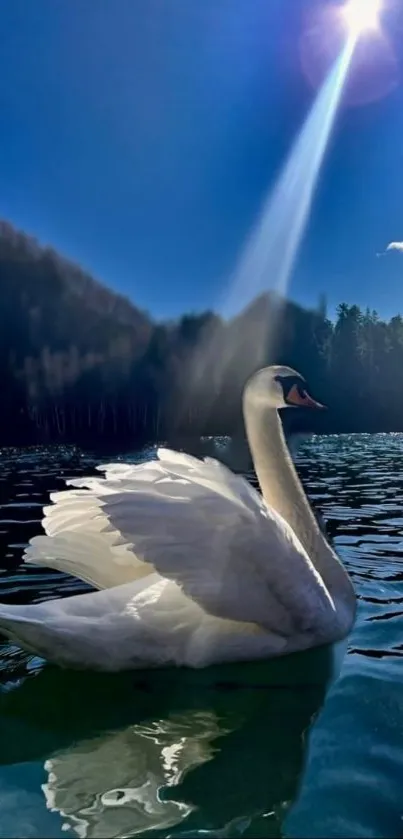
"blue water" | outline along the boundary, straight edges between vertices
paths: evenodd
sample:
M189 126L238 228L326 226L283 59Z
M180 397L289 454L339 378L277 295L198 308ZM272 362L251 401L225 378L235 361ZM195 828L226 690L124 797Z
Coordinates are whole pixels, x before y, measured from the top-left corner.
M329 533L354 580L359 600L358 618L344 657L344 646L313 651L274 662L214 668L202 672L176 671L108 676L57 670L5 643L0 648L0 837L241 837L390 837L403 835L401 783L403 763L403 435L353 435L310 438L302 442L295 460L312 502L323 513ZM0 601L31 602L84 590L86 586L58 573L20 568L23 545L39 531L42 506L66 477L91 472L104 457L71 449L1 450L0 456ZM225 441L204 441L210 455L219 452L230 460ZM240 459L251 481L246 458Z

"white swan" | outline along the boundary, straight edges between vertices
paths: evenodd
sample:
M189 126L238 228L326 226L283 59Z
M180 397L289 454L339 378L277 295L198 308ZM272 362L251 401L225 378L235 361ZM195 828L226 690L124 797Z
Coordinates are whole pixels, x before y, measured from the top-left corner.
M52 494L52 504L45 509L44 528L47 535L33 538L25 553L24 561L65 571L94 585L99 591L27 606L0 605L0 630L27 649L61 665L112 671L169 665L201 667L216 663L278 656L341 639L347 635L354 621L356 601L349 577L318 526L288 453L277 409L288 406L322 407L308 396L303 378L289 367L265 367L251 378L244 391L244 413L248 438L263 498L242 478L211 458L201 461L186 454L160 449L157 460L138 465L120 463L99 467L105 476L70 480L73 489Z

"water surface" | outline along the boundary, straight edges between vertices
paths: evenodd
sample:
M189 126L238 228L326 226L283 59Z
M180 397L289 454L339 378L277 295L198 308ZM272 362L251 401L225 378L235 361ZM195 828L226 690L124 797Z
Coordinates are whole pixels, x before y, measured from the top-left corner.
M66 672L44 664L5 642L0 648L0 837L148 837L285 836L382 837L403 836L400 780L403 772L403 562L403 435L356 435L309 438L300 445L296 463L313 503L322 511L336 547L353 578L359 599L359 613L338 680L333 681L343 649L314 651L274 662L214 668L197 673L176 671L112 675ZM0 599L4 602L33 602L86 590L84 585L56 572L20 567L23 548L28 539L40 532L41 510L51 491L62 488L64 478L91 472L105 457L73 449L1 450L0 456ZM220 453L230 458L225 441L209 440L200 445L209 454ZM123 456L134 461L153 452Z

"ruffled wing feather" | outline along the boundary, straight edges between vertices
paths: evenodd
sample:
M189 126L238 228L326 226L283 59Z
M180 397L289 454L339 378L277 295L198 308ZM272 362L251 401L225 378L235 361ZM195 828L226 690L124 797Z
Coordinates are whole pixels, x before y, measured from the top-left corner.
M53 504L45 509L44 529L47 535L34 538L26 552L26 561L44 564L79 577L100 588L109 588L155 572L173 581L208 613L233 620L254 622L283 633L309 630L332 606L328 593L303 548L287 524L273 511L267 508L261 497L246 480L209 458L203 461L185 454L159 449L158 460L139 465L115 464L99 467L105 477L75 479L67 483L75 489L53 494Z

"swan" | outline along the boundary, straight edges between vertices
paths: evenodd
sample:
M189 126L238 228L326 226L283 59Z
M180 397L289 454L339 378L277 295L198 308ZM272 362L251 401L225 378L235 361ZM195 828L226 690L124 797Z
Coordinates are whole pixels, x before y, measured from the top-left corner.
M137 465L120 462L97 467L104 475L66 481L70 489L51 494L51 504L44 509L44 535L33 537L25 550L23 561L69 573L92 585L97 591L31 605L0 605L0 631L25 649L61 666L109 671L169 666L205 667L212 664L270 658L342 640L353 626L357 601L350 578L317 524L287 449L278 410L285 407L323 408L309 396L304 378L290 367L270 366L255 373L244 387L243 408L247 435L262 494L222 464L209 458L203 460L175 451L159 448L156 459Z

